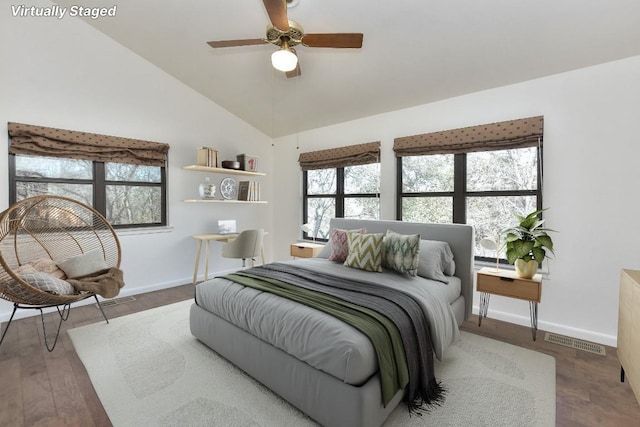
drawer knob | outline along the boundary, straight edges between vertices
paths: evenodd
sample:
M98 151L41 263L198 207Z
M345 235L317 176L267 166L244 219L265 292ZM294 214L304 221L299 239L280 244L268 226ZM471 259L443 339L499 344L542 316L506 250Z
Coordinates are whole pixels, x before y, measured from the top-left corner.
M501 282L502 281L513 282L514 280L513 278L505 277L500 277Z

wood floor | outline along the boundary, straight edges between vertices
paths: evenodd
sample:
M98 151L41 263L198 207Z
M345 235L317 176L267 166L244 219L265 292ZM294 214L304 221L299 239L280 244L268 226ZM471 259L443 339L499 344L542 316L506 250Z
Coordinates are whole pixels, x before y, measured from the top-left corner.
M43 426L112 426L72 345L65 330L87 324L104 321L98 309L92 305L73 307L69 320L65 323L56 349L51 354L45 350L39 316L14 321L0 349L0 427ZM487 318L479 328L476 316L462 326L463 330L548 354L556 357L556 418L558 426L640 426L640 408L628 384L619 382L619 365L614 348L606 347L607 355L601 356L545 342L544 331L539 331L537 341L532 341L529 329ZM112 318L192 298L193 288L190 284L169 289L135 296L135 301L104 308L107 316ZM57 315L49 313L46 317L50 326Z

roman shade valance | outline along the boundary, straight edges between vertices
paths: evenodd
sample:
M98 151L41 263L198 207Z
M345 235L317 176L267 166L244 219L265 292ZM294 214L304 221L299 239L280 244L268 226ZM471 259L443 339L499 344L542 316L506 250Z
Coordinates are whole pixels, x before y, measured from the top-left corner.
M394 150L396 157L436 154L451 154L519 148L541 144L543 133L543 116L526 118L462 128L403 137L394 139Z
M348 166L361 165L372 163L376 163L380 161L380 141L373 142L303 153L300 154L299 161L302 170L307 170L344 167Z
M123 163L152 166L166 166L169 145L163 143L75 131L10 122L8 122L8 130L10 138L9 153L41 156L60 157L94 161Z

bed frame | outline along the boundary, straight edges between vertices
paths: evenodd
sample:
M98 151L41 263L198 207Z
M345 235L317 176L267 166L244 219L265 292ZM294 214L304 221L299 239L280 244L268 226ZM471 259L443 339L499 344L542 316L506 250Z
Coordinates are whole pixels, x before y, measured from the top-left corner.
M334 427L366 427L382 425L401 400L405 392L399 391L385 408L381 403L380 380L377 374L360 386L350 385L305 363L238 328L232 324L194 304L190 313L190 325L192 334L201 341L322 425ZM456 265L456 276L462 280L462 295L452 305L459 325L470 317L473 298L473 259L474 237L473 226L458 224L429 224L394 221L376 221L336 218L331 220L331 227L345 229L365 228L368 233L384 233L388 229L404 234L420 234L423 239L444 241L448 242L454 254Z

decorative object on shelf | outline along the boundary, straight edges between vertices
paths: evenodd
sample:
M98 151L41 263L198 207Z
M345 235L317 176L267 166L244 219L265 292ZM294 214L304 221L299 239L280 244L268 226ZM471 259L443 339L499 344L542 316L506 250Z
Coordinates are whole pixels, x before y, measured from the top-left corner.
M240 170L241 168L241 163L237 161L226 160L221 163L223 168L228 169Z
M538 265L548 256L547 251L553 253L553 243L551 238L547 233L554 231L546 228L541 228L545 221L544 219L540 219L538 215L542 213L545 209L533 212L525 216L514 214L519 223L518 226L508 228L502 232L505 244L507 261L511 264L515 264L516 272L519 277L531 279L536 272Z
M211 147L198 147L197 152L197 165L211 167L217 167L218 161L217 159L218 155L218 151Z
M240 168L245 171L256 172L258 163L258 157L245 154L237 154L237 159L240 164Z
M221 181L220 186L220 191L222 196L225 200L236 199L236 181L232 178L226 177Z
M483 248L491 251L495 251L496 263L496 271L499 271L499 250L500 246L499 241L499 235L496 243L496 241L492 239L486 238L481 239L479 243Z
M199 187L199 194L202 199L214 199L215 197L216 189L216 185L210 182L210 178L209 177L205 177L205 182L200 184Z

